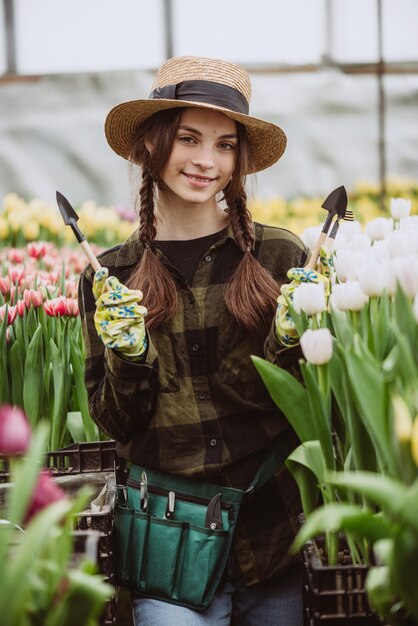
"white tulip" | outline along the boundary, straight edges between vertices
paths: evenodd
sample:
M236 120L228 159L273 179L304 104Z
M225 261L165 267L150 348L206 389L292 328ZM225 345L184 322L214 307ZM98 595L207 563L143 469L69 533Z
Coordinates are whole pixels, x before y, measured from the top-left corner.
M369 236L372 241L377 240L384 239L387 234L393 230L393 220L390 218L379 217L367 223L365 229L365 233Z
M367 234L363 233L356 233L352 238L350 244L350 250L366 250L371 247L371 243L372 243L370 238Z
M407 257L400 257L393 260L392 267L396 278L405 294L410 297L415 297L418 293L418 258L412 255Z
M314 226L306 228L301 235L302 240L312 251L315 246L316 242L321 231L321 226Z
M332 336L328 328L323 328L315 330L309 329L304 332L300 338L300 345L304 356L307 362L316 365L321 365L327 363L332 358L333 347Z
M362 291L368 296L373 297L382 295L384 291L388 291L389 283L389 265L388 261L382 259L378 260L371 255L367 262L362 265L358 273L358 280Z
M371 247L370 252L375 258L389 258L390 256L389 252L389 248L387 240L379 240L373 242L373 246Z
M358 281L351 280L344 283L335 285L330 296L330 303L332 308L344 311L346 310L357 311L361 310L368 301L368 297L362 290Z
M339 249L336 253L334 261L334 267L338 278L341 282L345 282L347 280L356 280L358 275L358 269L360 265L364 263L370 251L362 250L353 250L346 248L348 249Z
M417 229L418 227L418 215L410 215L410 216L403 218L401 218L399 224L400 228Z
M293 294L293 305L297 313L304 312L308 315L313 315L324 311L326 307L325 294L323 283L301 283L295 290Z
M390 207L391 216L395 219L399 220L399 219L407 217L410 215L412 201L404 198L391 198Z
M417 322L418 324L418 295L416 295L414 299L413 306L413 311L415 319Z
M387 241L388 245L389 256L393 258L398 257L402 257L410 255L415 253L416 249L416 244L413 237L408 230L404 229L401 229L390 232L387 236L385 240Z
M362 229L360 222L355 220L351 221L341 220L340 223L338 232L344 235L344 236L347 241L351 241L353 237L361 233Z

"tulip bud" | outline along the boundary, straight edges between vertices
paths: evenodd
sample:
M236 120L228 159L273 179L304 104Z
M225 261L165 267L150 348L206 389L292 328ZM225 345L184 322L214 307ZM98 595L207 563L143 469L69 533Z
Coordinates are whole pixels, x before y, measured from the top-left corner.
M36 242L33 241L27 244L27 248L29 256L35 259L39 259L43 257L44 257L47 252L47 246L45 241Z
M382 259L381 260L370 258L360 269L358 273L358 278L361 289L367 296L378 296L382 295L384 291L388 289L389 270L387 261Z
M365 229L365 233L369 236L371 240L380 240L385 238L387 234L393 230L393 220L389 218L379 217L373 220L372 220L367 223Z
M413 311L416 322L418 323L418 295L416 295L414 299L413 306Z
M395 219L399 219L404 218L410 215L411 207L411 200L403 198L391 198L390 207L391 216Z
M410 297L414 297L418 292L418 259L414 256L409 256L407 257L399 257L393 260L392 265L396 278L405 294Z
M30 427L25 414L19 407L15 407L5 404L0 406L0 454L7 456L14 456L24 454L28 448L30 437Z
M322 328L316 330L308 329L300 336L300 345L304 356L307 362L316 365L321 365L326 363L331 360L333 349L332 336L328 328Z
M414 420L412 428L411 439L411 449L412 457L416 466L418 467L418 415L417 415Z
M394 429L397 440L401 442L407 442L411 439L413 425L411 415L408 407L404 400L401 396L397 395L392 399L392 403L394 414Z
M363 233L358 233L350 240L350 250L368 250L371 246L371 239L367 234Z
M332 291L330 299L331 307L339 310L346 311L344 310L358 311L362 309L368 301L368 297L361 289L359 282L355 281L347 281L346 283L335 285Z
M326 306L325 296L325 292L323 283L301 283L295 290L293 296L293 304L297 313L304 312L308 315L314 315L325 310Z
M43 470L39 473L36 486L32 495L32 499L26 512L24 523L27 524L33 516L49 505L56 501L66 498L64 491L56 483L48 470Z

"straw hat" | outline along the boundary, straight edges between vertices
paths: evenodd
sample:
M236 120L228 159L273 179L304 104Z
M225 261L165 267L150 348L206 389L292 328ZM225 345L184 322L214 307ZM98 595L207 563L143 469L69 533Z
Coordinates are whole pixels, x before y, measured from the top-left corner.
M274 124L248 115L251 92L251 85L248 73L238 65L222 60L202 57L184 56L169 59L157 71L149 98L125 102L114 107L108 114L105 124L105 132L108 143L114 151L125 159L129 159L136 130L144 121L158 111L180 107L189 107L208 108L220 112L245 126L250 145L254 164L250 173L265 169L277 161L282 155L286 146L286 136L283 130Z

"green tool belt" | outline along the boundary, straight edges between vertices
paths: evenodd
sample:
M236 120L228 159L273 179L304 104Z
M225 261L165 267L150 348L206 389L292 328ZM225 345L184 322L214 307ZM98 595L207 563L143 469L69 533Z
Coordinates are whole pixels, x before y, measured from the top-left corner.
M284 462L291 450L288 442L280 441L271 451L263 462L249 488L244 490L203 483L142 468L138 466L131 466L126 485L117 485L117 496L114 537L115 541L115 583L140 595L181 605L197 610L203 610L208 607L219 585L227 562L241 503L244 498L267 482Z

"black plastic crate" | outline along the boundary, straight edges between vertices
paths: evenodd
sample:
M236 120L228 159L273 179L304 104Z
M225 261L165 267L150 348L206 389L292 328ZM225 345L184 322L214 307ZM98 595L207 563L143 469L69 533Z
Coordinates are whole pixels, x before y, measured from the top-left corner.
M58 475L70 473L99 472L113 471L114 469L116 455L115 446L115 441L114 440L103 441L76 443L61 449L47 453L46 458L46 466Z
M365 588L365 579L369 568L365 565L342 565L330 566L323 564L318 551L318 543L312 542L305 546L303 553L303 586L304 626L326 625L331 626L381 626L381 622L369 605ZM319 540L319 547L323 546L323 542Z
M115 441L111 440L102 441L75 443L55 451L49 452L45 454L45 467L51 470L57 476L69 474L74 474L90 472L107 472L114 471L116 456L116 446ZM7 459L0 456L0 482L8 482L9 478L9 467Z

